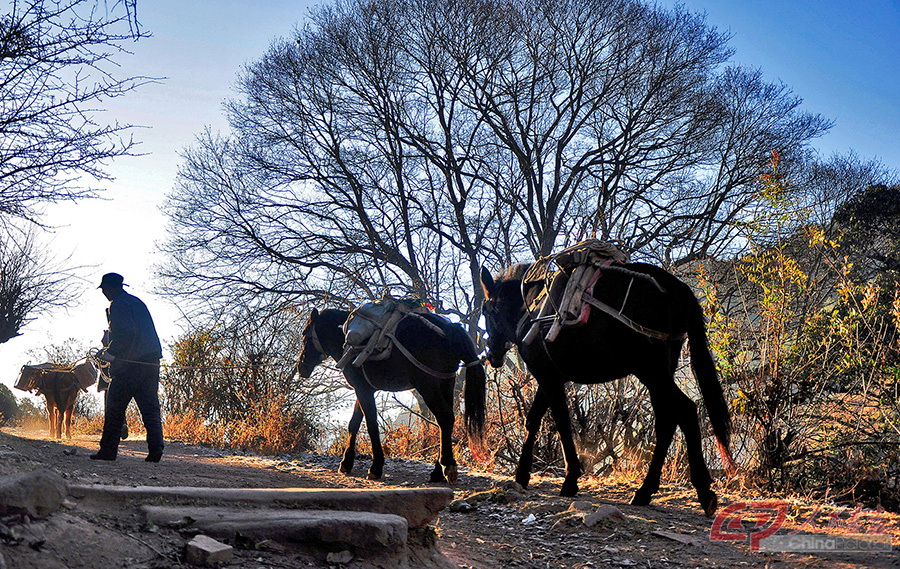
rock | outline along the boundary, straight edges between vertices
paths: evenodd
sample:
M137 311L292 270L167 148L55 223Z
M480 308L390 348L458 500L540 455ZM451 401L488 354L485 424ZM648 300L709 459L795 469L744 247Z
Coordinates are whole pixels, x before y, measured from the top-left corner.
M23 455L14 451L10 448L8 449L4 449L0 450L0 461L5 462L15 462L20 463L27 462L29 459Z
M477 504L481 502L490 502L500 504L507 504L513 502L522 500L524 497L524 493L513 488L509 488L501 486L488 491L478 492L467 497L465 500L471 504ZM515 484L520 488L519 484Z
M466 513L473 511L477 509L477 504L474 505L464 500L459 499L451 502L448 508L451 512Z
M583 521L584 525L588 527L593 527L602 522L608 521L621 522L626 522L626 517L619 509L614 506L608 505L601 505L597 510L592 513L585 515Z
M348 563L353 560L353 554L349 551L346 550L338 552L332 552L328 553L326 561L331 564L344 564Z
M201 534L194 537L186 546L185 553L187 562L194 565L210 565L227 562L231 559L233 552L233 547Z
M589 512L593 510L593 506L590 502L584 501L580 501L576 500L571 503L569 510L576 511L582 511Z
M49 470L38 470L33 472L26 472L0 477L0 515L13 514L25 514L33 518L41 519L58 510L68 493L68 485L62 477Z
M509 503L520 501L524 499L524 494L513 490L507 490L505 496L508 504Z

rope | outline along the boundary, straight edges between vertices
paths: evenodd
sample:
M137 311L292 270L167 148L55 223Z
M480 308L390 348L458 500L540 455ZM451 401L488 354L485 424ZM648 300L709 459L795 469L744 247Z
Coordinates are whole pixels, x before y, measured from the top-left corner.
M441 372L434 370L417 360L410 351L405 348L396 338L393 334L385 332L385 336L389 338L405 357L419 369L428 374L440 379L451 379L456 377L457 372Z
M288 363L296 363L292 359L283 359L280 361L286 363L269 363L234 365L219 365L195 366L179 365L141 361L122 358L116 358L116 361L132 364L152 366L159 365L167 370L201 370L205 371L214 370L236 370L254 368L270 368L281 367ZM93 349L88 355L102 371L110 366L110 362L98 358L99 349Z
M651 329L641 325L626 316L608 305L598 300L592 296L585 294L583 297L584 302L598 309L614 318L640 334L650 337L662 340L683 340L687 334L672 334Z

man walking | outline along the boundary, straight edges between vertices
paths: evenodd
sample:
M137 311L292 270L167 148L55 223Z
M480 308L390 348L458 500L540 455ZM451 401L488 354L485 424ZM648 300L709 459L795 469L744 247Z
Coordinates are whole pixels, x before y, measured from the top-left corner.
M103 275L99 288L111 304L106 311L109 333L109 346L100 352L100 359L110 362L109 373L111 380L108 388L103 432L98 453L89 456L94 460L116 460L118 444L128 405L133 398L137 403L147 435L148 454L145 460L149 462L160 462L164 446L158 394L160 362L162 355L161 345L151 316L146 306L141 300L125 291L123 277L115 272Z

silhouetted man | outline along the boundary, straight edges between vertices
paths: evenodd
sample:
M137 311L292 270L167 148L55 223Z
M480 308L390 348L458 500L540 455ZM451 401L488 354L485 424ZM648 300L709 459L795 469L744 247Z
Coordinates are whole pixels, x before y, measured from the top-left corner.
M149 462L158 462L161 458L164 446L158 393L161 346L152 318L145 304L139 299L124 290L123 277L116 273L108 273L103 276L99 287L111 304L106 311L109 333L108 347L101 351L100 358L110 362L109 373L111 380L108 388L103 432L98 453L89 456L95 460L116 460L118 444L128 405L133 397L137 403L147 435L148 454L145 460Z

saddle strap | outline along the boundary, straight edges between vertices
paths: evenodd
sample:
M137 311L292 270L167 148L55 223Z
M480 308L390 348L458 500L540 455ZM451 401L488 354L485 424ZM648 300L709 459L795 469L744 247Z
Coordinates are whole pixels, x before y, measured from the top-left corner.
M421 371L440 379L450 379L455 378L457 374L456 371L452 372L440 372L432 369L415 358L413 354L400 343L392 333L385 332L385 336L390 339L393 343L406 358Z
M653 338L663 340L683 340L687 337L685 333L677 334L672 334L655 330L641 325L626 316L619 311L593 297L592 295L584 294L582 298L584 302L616 319L635 331L643 335Z

